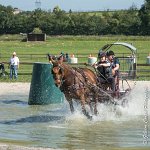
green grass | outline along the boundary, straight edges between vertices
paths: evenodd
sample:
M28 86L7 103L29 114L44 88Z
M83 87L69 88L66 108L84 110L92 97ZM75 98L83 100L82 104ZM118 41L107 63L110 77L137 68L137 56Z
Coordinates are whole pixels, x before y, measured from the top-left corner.
M19 58L21 62L48 62L46 55L49 53L54 55L58 55L62 52L64 53L73 54L78 57L82 55L86 58L79 58L79 62L83 62L87 61L87 57L91 54L97 57L98 50L103 46L106 44L115 42L119 40L119 42L124 42L131 43L137 48L138 62L139 63L146 63L146 58L150 53L150 37L138 37L128 36L130 37L124 36L102 36L104 37L96 36L61 36L47 37L47 41L45 42L21 42L21 41L23 37L15 35L13 36L8 35L4 35L0 37L0 62L5 61L3 62L8 62L14 50L15 51L16 51ZM20 65L19 73L31 73L32 71L32 65ZM116 54L119 53L129 53L130 51L125 48L121 46L115 46L111 49L114 50ZM26 81L30 82L31 78L31 74L30 76L26 75L19 75L19 77L18 81L26 82ZM9 81L9 79L0 79L0 81ZM6 71L9 72L9 70L6 64Z

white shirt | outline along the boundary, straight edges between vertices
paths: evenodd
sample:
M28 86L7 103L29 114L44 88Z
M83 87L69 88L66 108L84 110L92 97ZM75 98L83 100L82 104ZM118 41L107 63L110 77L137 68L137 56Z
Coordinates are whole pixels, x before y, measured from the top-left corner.
M19 65L19 59L16 55L15 57L11 57L10 61L10 65Z

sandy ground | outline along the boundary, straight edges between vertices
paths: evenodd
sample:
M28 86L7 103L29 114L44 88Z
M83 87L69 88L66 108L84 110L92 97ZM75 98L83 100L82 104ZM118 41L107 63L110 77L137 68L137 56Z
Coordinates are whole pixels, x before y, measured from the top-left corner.
M48 148L42 148L32 147L28 147L20 146L12 145L0 144L0 150L56 150L56 149ZM66 150L64 149L57 149L58 150Z
M29 93L30 89L30 83L15 82L9 83L2 82L1 81L0 86L1 91L0 89L0 95L2 94L6 94L8 91L8 94L19 93L19 94L26 93L26 94ZM130 84L131 88L136 84L136 85L140 85L141 83L149 87L150 85L150 81L129 81L129 86ZM124 80L124 85L127 86L127 84Z
M8 90L8 93L25 93L29 92L30 88L30 83L25 83L17 82L7 83L1 82L0 85L0 90L1 88L0 93L1 94L5 93L5 95Z

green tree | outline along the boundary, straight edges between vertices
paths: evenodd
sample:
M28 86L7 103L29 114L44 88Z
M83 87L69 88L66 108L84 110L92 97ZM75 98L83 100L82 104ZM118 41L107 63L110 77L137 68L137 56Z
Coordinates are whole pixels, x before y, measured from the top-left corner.
M28 33L28 27L27 20L28 22L28 17L26 13L21 13L14 15L14 17L12 21L13 22L11 28L11 33L16 33L14 34L18 33L16 34L23 33Z
M140 25L141 21L140 23L140 18L139 18L137 9L130 7L132 8L130 8L126 11L120 13L119 18L118 32L119 34L132 35L138 35L139 33Z
M2 34L6 34L10 32L11 30L12 22L13 18L14 14L13 16L13 11L12 7L8 6L9 7L5 7L1 5L0 6L0 33Z
M42 32L42 30L41 29L36 27L36 28L33 29L32 33L37 34L41 34Z
M144 6L143 4L141 8L139 11L139 16L141 20L141 34L144 35L150 35L150 0L145 0Z
M55 8L54 7L53 14L53 21L52 19L53 23L53 33L57 35L62 35L66 33L67 26L69 21L67 14L66 15L65 11L61 10L58 6Z
M93 13L95 14L88 13L78 12L80 13L72 12L71 10L67 13L63 10L61 10L58 6L54 7L53 11L44 11L40 9L37 9L33 11L25 11L21 13L14 15L13 13L14 9L10 6L7 7L0 5L0 34L4 34L11 33L13 34L18 33L28 33L32 32L35 28L39 28L45 33L51 35L103 35L114 34L137 35L141 34L144 35L150 35L150 0L145 0L144 4L139 11L137 9L135 5L131 6L128 10L124 10L112 12L108 10L102 13Z
M52 35L54 34L53 28L54 24L53 21L54 23L54 15L51 13L49 12L45 14L45 17L44 15L41 21L41 27L40 27L43 32L47 34Z

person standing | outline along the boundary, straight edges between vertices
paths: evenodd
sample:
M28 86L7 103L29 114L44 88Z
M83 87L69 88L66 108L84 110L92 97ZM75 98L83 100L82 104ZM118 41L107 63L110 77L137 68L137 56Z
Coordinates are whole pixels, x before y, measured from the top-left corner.
M9 61L10 67L10 79L13 79L13 75L15 80L16 78L17 80L18 76L19 62L19 58L16 56L16 52L13 52L12 57L10 59L10 63Z

